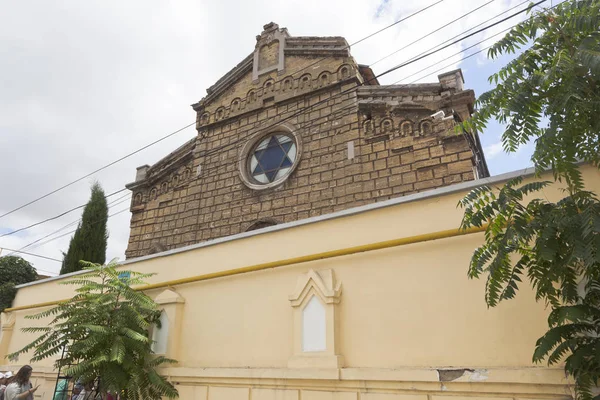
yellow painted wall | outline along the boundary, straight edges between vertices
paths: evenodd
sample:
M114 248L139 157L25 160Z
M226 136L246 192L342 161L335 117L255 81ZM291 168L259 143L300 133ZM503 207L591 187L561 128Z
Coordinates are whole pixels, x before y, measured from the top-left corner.
M178 317L181 328L169 334L180 364L165 371L178 385L183 399L290 399L433 400L452 394L455 400L462 397L535 398L566 398L571 392L561 368L550 368L530 363L535 341L547 329L544 305L535 302L531 291L524 284L516 299L487 310L483 297L484 282L468 280L466 273L471 253L482 240L482 233L470 234L301 263L172 286L173 290L185 301ZM203 246L165 256L129 262L126 267L137 271L158 273L150 281L155 284L349 247L455 229L459 226L463 212L455 206L466 190L368 210L318 222L304 224L267 233L253 232L246 237ZM336 307L339 324L338 344L344 363L341 369L287 368L293 354L294 332L294 310L287 298L295 291L297 278L311 269L318 271L331 269L342 286L340 302ZM0 351L13 352L31 340L31 336L20 333L18 329L31 323L23 317L41 309L25 309L31 305L65 299L73 293L55 280L20 288L13 306L17 310L4 314ZM34 366L40 379L49 381L39 398L50 398L52 371L50 362ZM584 166L583 171L589 189L598 192L600 184L598 169ZM464 374L451 381L441 381L437 370L465 369ZM563 197L557 186L543 190L549 201ZM157 297L166 288L157 288L147 292ZM12 331L6 321L15 320Z

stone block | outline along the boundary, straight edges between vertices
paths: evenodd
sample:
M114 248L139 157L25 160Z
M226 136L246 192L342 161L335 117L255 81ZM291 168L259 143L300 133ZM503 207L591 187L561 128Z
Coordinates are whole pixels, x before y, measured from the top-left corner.
M459 160L463 160L472 159L473 157L473 155L471 151L465 151L467 152L462 152L458 154Z
M458 155L456 154L450 154L452 155L442 156L440 160L442 164L443 163L448 163L456 161L458 161Z
M440 164L440 159L438 158L430 158L430 159L419 161L413 163L413 169L418 170L422 168L434 166Z
M417 181L417 179L416 172L407 172L402 174L402 181L405 183L413 183Z
M429 150L428 148L424 148L426 149L416 150L412 153L414 157L414 161L418 161L423 160L430 158Z
M387 168L387 160L383 159L378 160L374 161L373 165L375 170L381 170Z
M462 160L464 161L459 161L451 163L448 164L448 174L452 175L455 174L468 172L472 172L472 168L473 168L472 164L470 160Z
M422 181L416 182L414 185L414 189L417 190L421 190L434 188L442 186L444 180L440 179L430 179L432 180Z
M433 179L433 170L429 168L428 169L424 169L420 170L417 171L417 180L419 181L423 181L431 179Z

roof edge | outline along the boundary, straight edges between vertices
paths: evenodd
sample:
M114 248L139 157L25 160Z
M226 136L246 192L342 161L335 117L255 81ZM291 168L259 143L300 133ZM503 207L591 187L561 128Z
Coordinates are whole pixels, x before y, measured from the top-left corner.
M529 177L535 175L535 168L531 167L490 177L461 183L396 198L323 215L264 228L260 230L241 233L162 252L121 261L119 265L128 265L143 261L167 256L238 240L250 237L284 230L296 227L363 213L366 212L421 200L428 199L472 189L480 186L500 183L518 177ZM17 289L71 277L87 272L85 270L27 283L15 286Z

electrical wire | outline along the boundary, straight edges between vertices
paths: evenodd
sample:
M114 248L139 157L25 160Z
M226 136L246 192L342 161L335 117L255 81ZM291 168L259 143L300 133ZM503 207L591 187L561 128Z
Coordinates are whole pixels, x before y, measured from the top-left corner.
M455 44L475 35L484 31L490 28L508 20L548 0L541 0L531 5L529 5L527 9L519 11L492 24L486 27L471 33L464 37L451 42L438 49L428 53L422 55L411 60L397 65L385 71L377 76L377 78L384 76L394 71L430 56L438 52Z
M82 208L86 206L87 203L70 209L60 214L53 217L48 218L42 221L29 225L25 227L14 230L0 235L0 238L12 235L19 232L30 229L31 228L59 218L67 214ZM107 198L127 190L126 187L122 189L114 192L104 197Z
M439 31L455 23L473 13L490 4L496 0L491 0L462 15L449 22L419 38L402 47L368 65L372 68L375 65L384 60L413 45Z
M15 250L7 248L2 248L2 249L10 251L14 253L18 253L40 258L57 262L62 263L62 261L54 258L41 255L27 252ZM4 257L8 257L8 255L6 256L2 256ZM46 272L50 272L48 271L43 271Z
M73 221L54 231L23 246L18 249L20 251L33 245L63 230L80 222L83 218L80 218L74 221ZM127 193L126 195L112 201L107 205L111 208L124 202L129 201L131 197L131 193ZM94 225L100 221L95 221L90 224ZM76 231L72 231L68 233L72 233ZM13 254L13 253L7 255L9 256ZM38 247L37 245L33 248Z
M349 47L356 45L382 32L408 19L414 16L419 14L424 11L440 3L445 0L440 0L411 14L406 17L399 20L373 33L364 38L361 39L353 43L348 46Z
M126 159L156 144L161 142L174 135L194 125L197 122L193 122L154 141L109 163L89 173L66 184L50 192L24 204L1 215L0 214L0 219L39 201L68 187L85 179Z
M37 248L66 236L67 236L76 232L76 229L75 229L45 241L40 243L38 243L31 247L32 248ZM108 218L110 218L130 210L128 206L126 209L123 209L108 216ZM21 252L19 251L13 251L16 252ZM7 256L11 255L12 254L8 254ZM47 235L50 236L52 235Z
M530 2L530 0L526 0L482 22L448 39L429 49L413 57L414 58L426 53L428 51L436 49L441 46L449 42L454 39L463 35L503 15L525 4ZM371 67L376 64L392 55L393 55L409 46L410 44L406 46L395 51L376 61L370 65Z
M37 254L20 250L16 250L7 248L0 248L12 252L4 256L0 256L0 258L7 257L16 254L22 254L49 260L57 262L62 263L62 260L57 259L50 257ZM77 230L73 230L66 233L38 244L33 247L39 247L75 232ZM115 213L108 216L108 218L115 216L124 212L129 211L129 207L119 211ZM56 272L49 271L41 269L34 267L37 271L41 271L47 273L56 274Z

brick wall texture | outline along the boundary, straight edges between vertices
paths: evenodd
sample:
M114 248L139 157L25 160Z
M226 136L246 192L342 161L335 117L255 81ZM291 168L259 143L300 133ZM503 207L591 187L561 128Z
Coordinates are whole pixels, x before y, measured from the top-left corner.
M127 187L133 192L131 230L126 256L132 258L239 233L257 227L294 221L474 179L473 153L465 137L454 133L454 121L432 119L431 115L440 110L455 111L464 118L468 116L474 100L473 91L462 89L462 74L458 71L440 76L438 83L397 86L381 86L365 81L357 64L344 47L346 43L342 38L289 38L282 68L260 75L258 81L252 79L252 55L222 78L194 108L197 114L197 137L152 166L139 167L136 181ZM243 147L277 131L292 132L296 135L300 151L296 167L286 180L274 187L258 190L248 187L240 175L246 161ZM268 42L270 33L266 27L261 38ZM269 63L277 63L274 56L269 56ZM267 50L278 47L269 42ZM262 50L259 39L256 51Z

